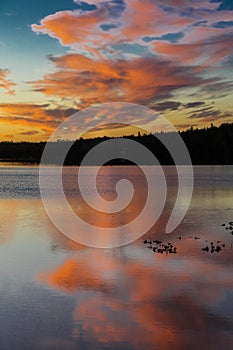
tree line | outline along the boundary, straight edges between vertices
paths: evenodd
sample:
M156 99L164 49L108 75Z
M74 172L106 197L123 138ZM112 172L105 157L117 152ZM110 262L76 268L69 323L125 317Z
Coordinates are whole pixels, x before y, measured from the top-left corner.
M178 132L183 140L189 152L193 165L228 165L233 164L233 123L225 123L217 127L212 124L209 128L195 129L192 126L189 130ZM3 161L15 162L40 163L42 154L47 142L0 142L0 160ZM75 141L66 141L60 140L56 142L50 143L51 148L54 149L53 155L52 164L58 164L60 151L65 146L70 149L65 160L65 165L80 165L85 155L95 146L104 141L112 139L108 137L98 137L90 139L79 139ZM141 135L139 132L137 136L123 136L129 139L136 141L147 147L156 157L161 165L170 165L174 164L172 157L164 145L158 138L163 139L172 146L178 134L171 132L162 132L157 134ZM127 161L122 157L111 161L106 164L111 165L122 165L133 164ZM97 165L94 160L93 165Z

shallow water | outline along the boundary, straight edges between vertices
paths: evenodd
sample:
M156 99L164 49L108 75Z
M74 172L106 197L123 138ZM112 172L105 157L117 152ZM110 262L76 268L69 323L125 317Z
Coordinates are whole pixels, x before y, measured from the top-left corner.
M43 207L38 186L38 167L1 164L0 172L0 349L13 350L42 349L121 349L125 350L134 349L233 349L233 252L231 246L233 235L220 224L233 221L233 166L215 167L206 166L194 168L195 184L191 205L181 225L171 234L164 233L176 193L176 176L173 167L167 167L168 197L164 212L154 227L144 236L127 246L111 249L97 249L84 246L69 240L54 227ZM136 197L132 209L123 213L124 219L135 216L143 198L146 184L134 167L105 167L98 178L101 194L107 198L114 194L113 184L123 176L134 177L135 186L140 195ZM75 210L79 207L80 194L76 191L74 179L75 168L65 168L64 179L66 191ZM161 239L165 242L169 241L177 247L177 254L156 254L142 242L146 239ZM102 226L114 226L121 218L110 219L89 212L87 208L82 206L81 212L93 222L101 221ZM215 245L217 240L221 240L225 245L221 252L208 253L201 250L212 240ZM86 176L91 176L91 171L87 168Z

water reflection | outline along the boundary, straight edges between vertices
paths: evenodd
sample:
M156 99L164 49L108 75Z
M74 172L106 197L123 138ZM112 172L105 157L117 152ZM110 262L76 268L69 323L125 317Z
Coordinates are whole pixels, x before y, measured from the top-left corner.
M15 202L11 200L6 200L4 201L0 201L0 245L7 243L7 242L12 240L15 234L16 225L17 213L16 211L17 209ZM9 211L11 214L11 216L9 216Z
M64 292L76 294L76 305L73 315L73 327L72 334L77 340L84 337L87 343L95 344L95 348L103 348L107 343L110 348L138 349L147 348L169 349L206 348L206 337L210 338L208 344L215 349L220 348L221 337L224 337L224 348L230 349L230 335L233 325L233 320L224 316L224 310L216 309L215 306L224 302L225 297L232 291L233 285L231 264L227 269L225 265L216 266L211 263L207 264L203 262L174 260L168 263L158 257L153 261L146 261L144 256L136 260L128 259L123 265L119 255L115 256L114 252L92 250L72 259L66 259L62 265L47 273L42 273L37 277L51 287ZM229 344L225 336L229 332Z
M232 349L233 339L233 290L232 267L233 252L231 248L232 238L231 231L221 224L232 221L233 215L232 199L233 193L231 183L233 168L214 169L206 167L196 169L198 177L191 206L183 222L174 233L165 235L164 230L171 207L172 197L175 193L170 177L170 200L158 223L142 238L127 246L113 249L94 249L83 246L70 240L57 231L50 221L39 198L34 199L27 194L21 198L18 185L24 182L25 170L13 175L17 194L13 200L9 195L15 187L7 180L9 192L2 194L0 205L0 349L34 350L105 349L115 350L168 349ZM144 240L169 242L177 248L177 254L156 254L144 244ZM225 245L224 250L213 254L202 251L206 240L216 243L220 239ZM36 186L36 171L34 167L30 173ZM31 193L37 193L34 187ZM109 193L106 187L104 192Z

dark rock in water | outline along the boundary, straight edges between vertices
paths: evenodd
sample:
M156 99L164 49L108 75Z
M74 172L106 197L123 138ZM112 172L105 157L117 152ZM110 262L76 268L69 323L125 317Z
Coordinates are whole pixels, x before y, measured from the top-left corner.
M177 249L175 246L172 250L172 248L168 250L168 252L173 254L177 254Z
M225 226L225 224L220 225L223 226Z
M204 248L201 249L204 251L209 252L209 247L207 246Z
M144 244L150 244L151 246L152 242L150 238L150 240L145 239L144 242Z
M154 240L153 242L157 244L161 244L163 242L160 240Z

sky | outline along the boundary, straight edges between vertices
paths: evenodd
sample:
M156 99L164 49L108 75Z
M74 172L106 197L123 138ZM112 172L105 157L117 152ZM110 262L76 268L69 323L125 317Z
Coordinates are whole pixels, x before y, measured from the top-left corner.
M46 141L59 124L74 113L83 109L100 103L119 102L129 102L148 107L164 116L180 131L191 127L200 128L233 121L233 4L232 0L99 0L39 0L34 2L27 0L9 0L0 2L0 141ZM88 131L89 125L93 127L93 120L86 118L80 122ZM110 113L108 120L114 127L116 120Z

